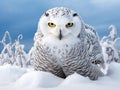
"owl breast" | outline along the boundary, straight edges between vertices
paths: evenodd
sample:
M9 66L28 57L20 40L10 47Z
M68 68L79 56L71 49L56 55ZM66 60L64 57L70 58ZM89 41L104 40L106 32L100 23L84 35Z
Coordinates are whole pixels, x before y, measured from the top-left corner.
M44 38L42 39L40 45L41 43L41 47L42 45L44 49L49 56L47 57L52 57L56 58L57 62L63 62L67 56L69 56L73 51L73 49L75 54L77 52L74 50L77 46L78 48L78 44L80 47L80 42L79 44L80 40L78 38L74 38L76 39L70 41L70 38L69 40L65 39L61 41L59 40L52 39L48 38L50 39L46 38Z

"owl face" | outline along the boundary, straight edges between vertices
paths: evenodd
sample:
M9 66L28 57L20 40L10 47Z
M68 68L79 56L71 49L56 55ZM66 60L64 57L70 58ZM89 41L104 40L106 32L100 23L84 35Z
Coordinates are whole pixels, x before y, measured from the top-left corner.
M42 34L46 37L50 37L55 38L59 40L62 40L68 38L76 38L79 34L81 30L82 23L80 18L76 12L67 8L59 7L60 8L55 8L48 10L45 14L44 13L40 19L38 26L38 30L40 30Z

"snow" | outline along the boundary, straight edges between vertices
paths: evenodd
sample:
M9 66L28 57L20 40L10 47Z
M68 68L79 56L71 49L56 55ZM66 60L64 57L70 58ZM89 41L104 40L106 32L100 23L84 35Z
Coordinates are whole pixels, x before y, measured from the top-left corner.
M117 34L116 27L114 25L110 25L109 28L110 29L112 29L110 33L111 38L114 39L115 38Z
M119 90L120 88L119 81L120 83L120 64L118 63L111 63L109 67L108 73L104 77L100 77L98 80L94 81L93 81L86 77L84 77L76 73L73 73L75 74L69 76L65 79L60 78L48 72L36 71L35 71L32 69L25 68L21 68L16 66L12 66L7 64L7 65L0 66L0 90L34 90L81 90L93 90L91 89L98 90L108 90L106 89L113 90Z
M0 86L8 84L15 81L22 75L26 72L26 69L23 69L16 66L12 67L11 65L2 65L4 66L0 66Z
M18 80L17 82L16 82L18 86L25 87L46 87L44 88L50 87L54 87L60 84L62 80L61 78L57 77L50 73L37 71L32 71L30 72L29 72L25 74L19 79Z

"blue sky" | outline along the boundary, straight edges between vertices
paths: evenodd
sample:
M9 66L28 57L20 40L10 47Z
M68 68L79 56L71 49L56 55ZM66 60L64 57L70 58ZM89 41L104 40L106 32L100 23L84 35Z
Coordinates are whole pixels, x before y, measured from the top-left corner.
M117 27L119 36L120 36L120 9L120 0L0 0L0 40L1 40L6 30L9 31L13 39L13 43L15 38L16 39L19 34L23 34L23 39L20 41L25 44L25 50L29 50L33 44L33 38L35 33L37 29L37 25L40 17L44 12L50 8L57 7L67 7L72 9L78 12L81 16L85 23L87 23L93 26L97 31L101 39L102 36L109 34L109 30L107 30L109 25L113 24ZM2 49L2 45L0 45L0 50Z

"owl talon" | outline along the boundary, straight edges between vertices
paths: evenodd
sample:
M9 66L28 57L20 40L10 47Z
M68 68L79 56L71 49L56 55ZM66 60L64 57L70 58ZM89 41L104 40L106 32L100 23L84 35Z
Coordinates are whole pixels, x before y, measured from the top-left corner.
M102 62L98 60L96 61L91 62L94 64L100 64Z

